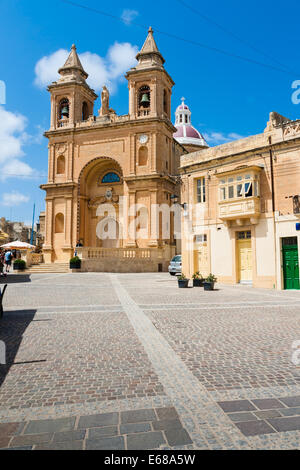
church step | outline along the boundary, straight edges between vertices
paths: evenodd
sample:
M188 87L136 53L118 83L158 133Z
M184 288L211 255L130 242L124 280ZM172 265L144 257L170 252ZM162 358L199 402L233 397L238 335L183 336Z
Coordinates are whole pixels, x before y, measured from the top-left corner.
M38 265L34 265L27 269L26 270L27 273L68 273L69 271L69 263L57 263L47 264L43 263Z

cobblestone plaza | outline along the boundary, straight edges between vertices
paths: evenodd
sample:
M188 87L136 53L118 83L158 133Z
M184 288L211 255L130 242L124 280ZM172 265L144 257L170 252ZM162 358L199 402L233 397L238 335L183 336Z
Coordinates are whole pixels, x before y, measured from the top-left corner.
M230 287L218 284L214 292L206 292L201 288L178 289L176 280L165 273L121 274L84 273L80 274L51 274L11 275L4 303L5 314L0 325L0 339L7 344L7 365L0 365L0 448L37 449L289 449L300 448L300 367L292 358L296 341L300 341L300 291L271 291L242 286Z

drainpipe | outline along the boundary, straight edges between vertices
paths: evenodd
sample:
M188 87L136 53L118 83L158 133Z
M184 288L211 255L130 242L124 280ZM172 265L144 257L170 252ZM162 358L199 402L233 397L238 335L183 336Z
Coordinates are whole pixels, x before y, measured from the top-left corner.
M272 209L273 215L275 212L275 203L274 184L274 180L273 161L273 157L271 145L272 141L272 139L273 138L269 137L269 143L270 147L269 151L270 157L270 165L271 179L271 183L272 201Z
M272 206L273 220L274 242L275 265L275 283L274 287L276 290L277 286L277 264L278 266L277 259L277 234L276 230L275 213L275 190L274 177L273 158L273 154L271 146L272 144L272 140L271 135L268 139L270 148L269 147L270 163L271 185Z

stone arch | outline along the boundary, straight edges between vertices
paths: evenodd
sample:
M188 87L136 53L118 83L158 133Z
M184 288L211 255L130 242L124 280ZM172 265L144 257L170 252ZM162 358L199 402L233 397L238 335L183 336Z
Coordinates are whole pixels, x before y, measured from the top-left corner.
M86 121L89 117L89 109L88 104L85 100L82 104L82 121Z
M122 182L123 171L119 163L114 159L110 157L103 156L101 157L97 157L89 161L82 169L79 176L78 180L78 184L79 196L85 189L84 185L85 187L84 181L88 175L89 172L93 170L95 167L103 162L107 162L111 163L111 167L116 169L118 174L120 175Z
M111 202L110 198L107 199L107 194L112 193L111 197L116 207L116 217L118 220L119 212L118 201L119 197L123 195L123 172L119 163L114 158L102 156L103 157L97 157L88 162L82 169L79 176L78 183L77 239L82 238L85 246L99 246L99 242L96 236L96 227L99 222L99 218L96 213L95 205L107 202ZM102 183L103 177L110 172L116 173L119 177L119 181L114 182Z
M168 93L166 89L164 89L163 92L163 106L164 114L165 112L168 116L169 102L168 97Z
M65 159L64 155L60 155L57 159L56 173L59 175L64 174L65 172Z
M64 233L64 214L62 213L57 213L55 217L55 233Z
M58 117L57 115L58 121L66 120L69 119L70 107L70 101L68 97L64 97L59 101L58 108Z
M143 146L139 148L138 157L138 162L139 166L146 166L148 163L148 148L145 146Z

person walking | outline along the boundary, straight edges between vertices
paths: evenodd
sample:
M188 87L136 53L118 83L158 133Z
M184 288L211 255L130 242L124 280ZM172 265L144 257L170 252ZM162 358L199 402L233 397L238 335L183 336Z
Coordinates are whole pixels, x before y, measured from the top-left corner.
M4 271L5 258L5 254L4 251L0 250L0 276L6 276L6 273Z
M13 255L10 249L7 251L6 251L5 255L5 259L6 273L9 273L10 271L10 269L12 261Z

